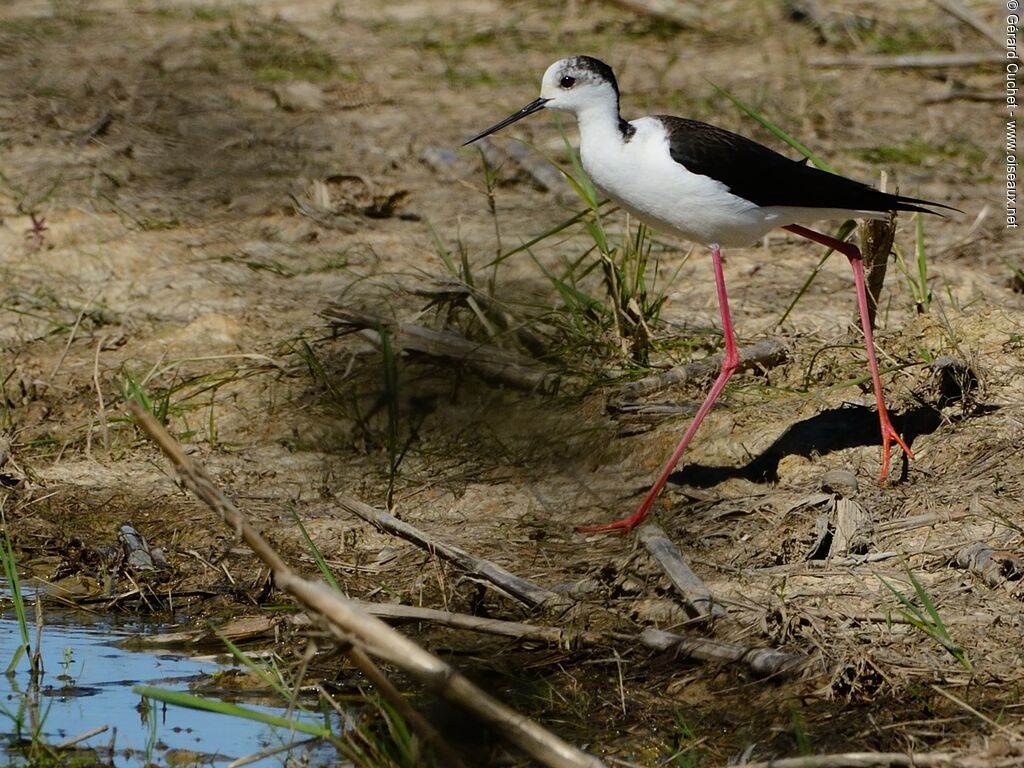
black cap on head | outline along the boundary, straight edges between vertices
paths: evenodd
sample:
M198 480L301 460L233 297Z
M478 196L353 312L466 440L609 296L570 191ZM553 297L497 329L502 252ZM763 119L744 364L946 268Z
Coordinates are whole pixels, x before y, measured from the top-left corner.
M619 91L616 78L611 67L599 59L584 55L580 55L569 58L570 65L595 74L600 79L609 82L612 86L618 99L619 95Z

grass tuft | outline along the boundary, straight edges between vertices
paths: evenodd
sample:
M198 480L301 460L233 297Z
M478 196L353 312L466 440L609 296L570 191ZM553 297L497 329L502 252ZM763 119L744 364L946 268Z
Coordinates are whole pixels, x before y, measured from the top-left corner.
M899 614L914 627L935 641L949 652L966 671L973 672L973 667L967 657L965 650L952 639L934 602L909 567L905 565L905 571L913 587L917 600L922 607L918 607L914 600L896 588L880 574L875 575L893 594L904 608L898 609Z

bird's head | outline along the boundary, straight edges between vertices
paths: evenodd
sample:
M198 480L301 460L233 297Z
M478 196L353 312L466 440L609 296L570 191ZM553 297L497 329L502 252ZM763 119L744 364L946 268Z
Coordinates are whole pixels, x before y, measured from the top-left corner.
M465 142L469 144L498 131L527 116L545 108L569 112L577 114L589 108L613 109L618 113L619 92L615 76L611 68L600 60L587 56L573 56L556 61L546 71L542 80L540 97L505 119Z
M619 93L616 79L611 67L599 60L588 56L574 56L557 61L547 69L542 79L541 96L545 101L545 108L571 112L575 114L590 106L610 104L618 109Z

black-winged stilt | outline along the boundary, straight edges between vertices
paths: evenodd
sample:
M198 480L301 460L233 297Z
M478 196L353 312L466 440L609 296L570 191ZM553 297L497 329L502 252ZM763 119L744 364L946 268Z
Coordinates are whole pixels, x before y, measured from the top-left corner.
M777 226L845 254L852 265L861 321L879 415L883 453L881 479L888 475L892 442L896 442L912 459L911 449L893 427L886 408L873 342L861 254L855 245L811 230L799 224L825 219L884 218L891 210L936 213L925 206L955 209L929 201L881 192L867 185L797 162L745 137L702 122L670 116L649 116L626 122L619 113L619 86L609 65L588 56L573 56L553 63L543 75L540 98L464 143L470 144L544 108L572 112L578 120L581 162L595 187L650 227L710 246L726 348L721 371L695 417L643 501L632 515L611 523L589 527L582 531L631 530L643 520L702 422L737 367L738 357L721 262L720 246L749 246Z

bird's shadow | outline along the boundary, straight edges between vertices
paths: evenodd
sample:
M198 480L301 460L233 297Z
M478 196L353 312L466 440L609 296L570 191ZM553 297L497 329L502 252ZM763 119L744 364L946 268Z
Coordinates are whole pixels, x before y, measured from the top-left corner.
M698 464L687 464L670 475L669 482L701 488L710 487L729 479L739 478L758 483L770 483L778 481L778 467L782 458L789 455L809 457L854 447L880 445L878 411L872 407L859 405L847 405L842 407L829 409L792 425L770 445L744 465L736 467L710 466ZM956 421L997 410L998 406L977 406L967 415L946 417L939 408L930 404L922 404L901 414L891 414L892 424L912 449L915 438L936 431L945 419ZM901 480L908 471L907 457L903 456Z

